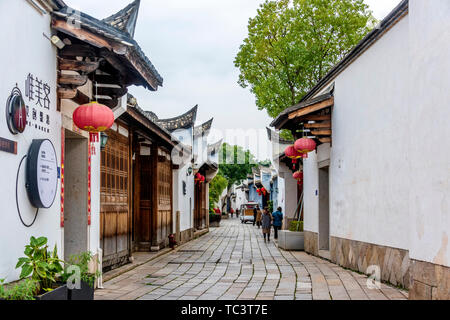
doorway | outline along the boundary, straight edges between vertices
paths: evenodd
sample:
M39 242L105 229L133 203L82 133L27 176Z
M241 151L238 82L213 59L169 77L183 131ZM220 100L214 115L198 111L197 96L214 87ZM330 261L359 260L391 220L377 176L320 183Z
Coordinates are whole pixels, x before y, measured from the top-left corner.
M64 186L65 190L64 195L64 258L67 262L71 255L79 254L88 251L88 155L88 139L69 130L65 130L64 167Z
M329 256L329 240L330 236L329 213L329 167L319 168L319 255L324 255ZM324 250L326 252L320 252Z

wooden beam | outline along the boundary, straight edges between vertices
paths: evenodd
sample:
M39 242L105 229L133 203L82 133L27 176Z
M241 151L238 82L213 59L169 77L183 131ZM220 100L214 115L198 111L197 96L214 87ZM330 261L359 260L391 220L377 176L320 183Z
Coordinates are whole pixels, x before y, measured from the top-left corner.
M332 130L320 130L316 131L311 131L311 135L312 134L316 136L331 136L332 132Z
M98 87L93 89L98 92L98 95L102 95L109 96L113 98L119 98L125 95L128 91L128 89L126 88L116 88L102 87Z
M60 50L59 51L58 55L61 57L97 57L96 51L95 50L92 46L80 44L72 44L74 45L69 45Z
M315 123L310 123L304 124L304 127L308 129L321 128L331 128L332 126L331 121L327 121L323 122Z
M82 72L86 74L93 72L98 69L99 65L99 62L88 62L84 61L72 60L62 58L58 58L59 66L59 70L66 70Z
M57 90L59 100L60 99L73 99L77 94L77 89L67 88L59 87Z
M305 107L299 110L293 112L289 114L288 118L291 120L296 118L301 117L320 110L330 107L334 105L334 97L332 97L328 99L316 104Z
M308 115L303 117L302 119L306 121L331 121L331 114L326 114L328 115Z
M77 87L82 86L86 84L88 80L88 77L84 75L76 75L60 74L58 77L58 84L63 85L71 85Z
M322 143L331 143L332 139L331 137L325 137L323 138L322 138L317 139Z
M105 99L98 99L98 102L107 106L112 109L114 109L118 104L118 99L107 100Z
M80 91L78 90L77 89L77 93L75 97L71 99L73 100L73 101L80 105L87 104L90 102L90 98L86 95Z

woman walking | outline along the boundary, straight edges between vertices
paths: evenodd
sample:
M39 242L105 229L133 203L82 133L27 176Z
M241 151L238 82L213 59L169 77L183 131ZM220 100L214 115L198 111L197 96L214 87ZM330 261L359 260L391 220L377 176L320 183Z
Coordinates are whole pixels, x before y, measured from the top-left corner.
M261 218L263 235L264 236L264 240L266 243L266 237L268 243L270 240L270 236L272 220L273 220L272 216L267 207L264 210Z
M259 230L261 226L262 217L262 213L261 210L258 210L257 213L256 220L256 224L258 227Z

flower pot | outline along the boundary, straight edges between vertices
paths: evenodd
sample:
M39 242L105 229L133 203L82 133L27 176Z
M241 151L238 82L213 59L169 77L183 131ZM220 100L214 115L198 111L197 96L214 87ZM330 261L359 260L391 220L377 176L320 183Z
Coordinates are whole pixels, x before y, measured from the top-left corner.
M301 251L304 250L304 232L296 232L285 230L280 230L278 236L278 247L279 247L285 250Z
M83 281L81 281L81 285L80 289L68 289L69 296L69 300L94 300L94 289L93 285L92 288L87 282Z
M67 285L65 284L60 286L49 292L45 293L41 295L35 296L36 301L37 300L68 300L68 292Z

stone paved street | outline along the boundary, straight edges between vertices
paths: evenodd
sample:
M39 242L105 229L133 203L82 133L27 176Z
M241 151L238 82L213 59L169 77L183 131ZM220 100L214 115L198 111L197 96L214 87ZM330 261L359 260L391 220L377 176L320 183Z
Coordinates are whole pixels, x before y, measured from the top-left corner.
M278 249L272 238L269 244L264 243L261 231L249 224L243 225L236 219L222 220L220 228L212 228L210 233L185 245L173 252L159 257L119 276L105 283L104 288L96 291L95 299L144 300L191 300L211 300L215 299L226 300L328 300L407 299L408 292L382 284L380 289L368 289L366 285L367 277L344 269L327 261L309 255L303 252L289 252Z

